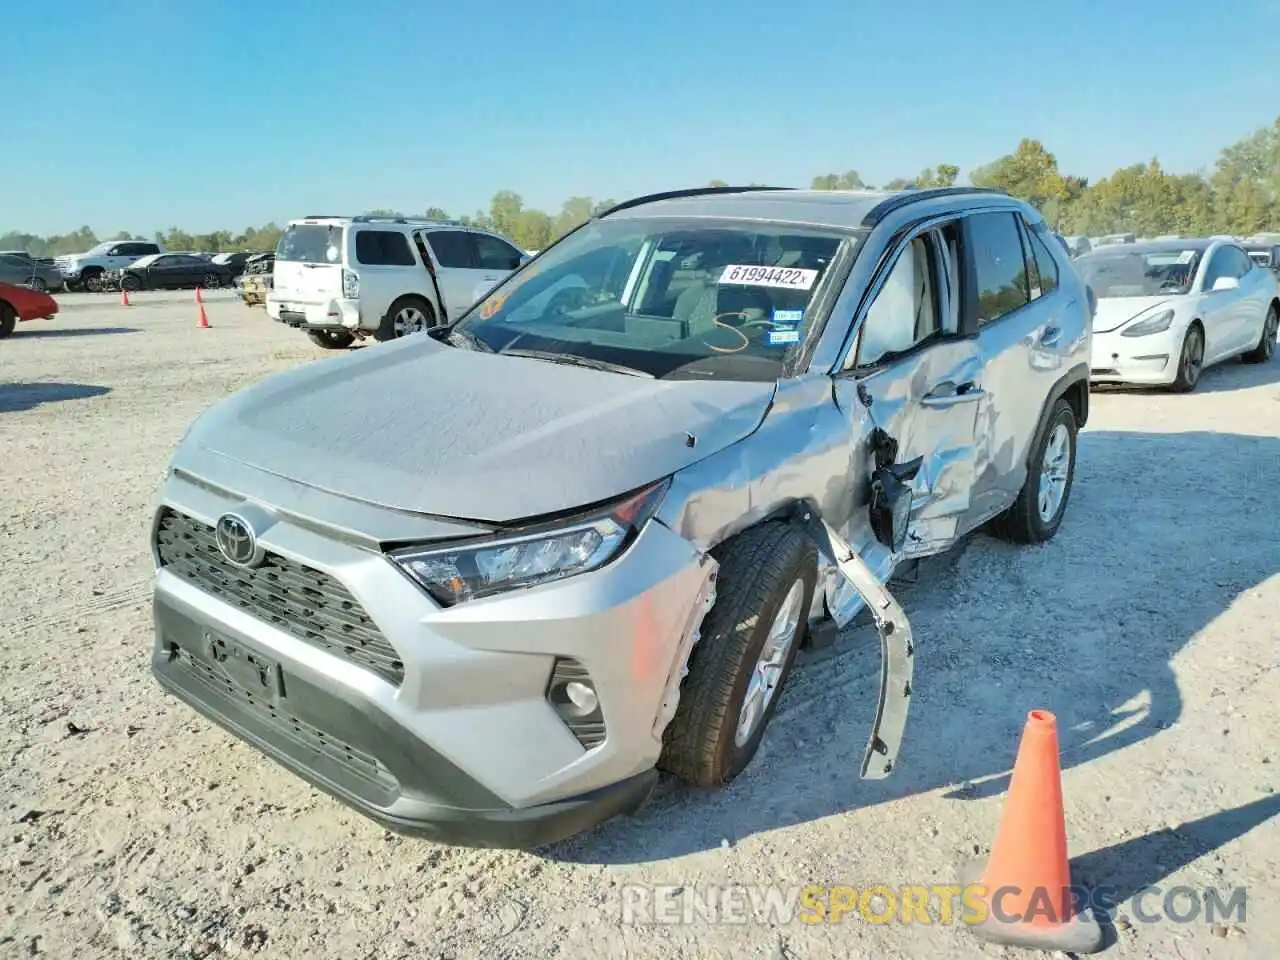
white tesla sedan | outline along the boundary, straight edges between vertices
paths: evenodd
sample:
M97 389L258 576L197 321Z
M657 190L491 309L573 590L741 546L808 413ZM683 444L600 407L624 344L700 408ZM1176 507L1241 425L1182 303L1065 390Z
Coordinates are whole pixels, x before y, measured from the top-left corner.
M1205 368L1240 355L1248 362L1267 362L1275 351L1280 313L1280 290L1275 273L1257 265L1235 241L1217 239L1172 239L1101 247L1076 259L1073 265L1098 298L1093 327L1091 374L1092 382L1168 386L1181 393L1193 390Z

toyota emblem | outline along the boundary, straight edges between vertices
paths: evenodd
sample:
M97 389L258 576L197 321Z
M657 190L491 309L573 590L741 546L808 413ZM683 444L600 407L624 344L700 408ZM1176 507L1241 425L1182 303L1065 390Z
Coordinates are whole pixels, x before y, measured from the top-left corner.
M258 551L255 535L247 521L235 514L225 514L216 522L215 533L217 546L226 559L235 565L248 567L256 565Z

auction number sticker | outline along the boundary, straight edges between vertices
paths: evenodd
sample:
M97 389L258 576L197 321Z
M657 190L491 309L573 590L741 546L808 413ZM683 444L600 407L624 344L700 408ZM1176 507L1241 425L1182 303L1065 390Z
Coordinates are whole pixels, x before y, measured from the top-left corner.
M819 275L819 270L732 264L725 267L719 279L720 284L750 285L805 290L812 288Z

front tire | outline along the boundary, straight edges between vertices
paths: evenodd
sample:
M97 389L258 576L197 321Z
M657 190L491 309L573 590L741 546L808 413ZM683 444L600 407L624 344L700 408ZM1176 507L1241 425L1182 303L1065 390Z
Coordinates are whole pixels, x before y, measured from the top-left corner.
M0 339L6 338L12 334L16 327L17 318L14 309L6 302L0 300Z
M1250 351L1242 356L1245 363L1264 363L1271 359L1276 349L1278 329L1280 325L1280 312L1274 303L1269 308L1264 320L1264 324L1259 343Z
M1178 372L1171 386L1171 391L1179 393L1188 393L1193 391L1198 383L1203 370L1205 340L1203 330L1196 322L1187 329L1179 357Z
M1078 427L1073 408L1063 397L1054 404L1044 431L1037 443L1029 462L1026 480L1014 504L991 523L991 530L998 538L1017 543L1028 544L1046 542L1055 535L1065 514L1073 483L1076 458Z
M410 295L401 297L392 303L374 335L379 342L390 341L413 333L422 332L436 325L436 313L431 304L421 297Z
M136 292L142 289L142 285L141 280L136 276L132 274L125 274L122 278L120 283L121 289L127 292Z
M33 291L44 293L48 292L48 286L44 279L37 276L30 279L28 285Z
M346 331L326 330L308 330L307 335L315 345L324 349L335 350L348 348L354 343L355 339L354 335Z
M677 711L665 733L659 767L698 787L726 783L741 773L754 757L804 638L817 575L817 552L812 542L798 530L780 522L769 522L742 533L711 551L719 566L716 602L702 624L701 637L692 652Z

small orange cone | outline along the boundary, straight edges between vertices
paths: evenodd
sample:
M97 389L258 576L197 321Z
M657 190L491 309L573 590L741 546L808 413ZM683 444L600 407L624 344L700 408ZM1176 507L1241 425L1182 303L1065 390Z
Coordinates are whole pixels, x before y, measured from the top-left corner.
M1104 946L1101 927L1087 908L1078 911L1073 897L1068 856L1055 715L1042 709L1029 712L1014 767L1004 813L989 860L970 864L961 879L965 885L980 884L987 917L970 927L976 936L995 944L1087 954L1098 952Z
M206 329L210 328L205 308L202 302L198 304L199 312L198 328L202 329Z
M126 306L130 306L130 302L127 295L127 291L122 287L121 290L121 297L120 301L121 305Z
M195 289L195 302L199 304L203 303L201 289L198 285Z

